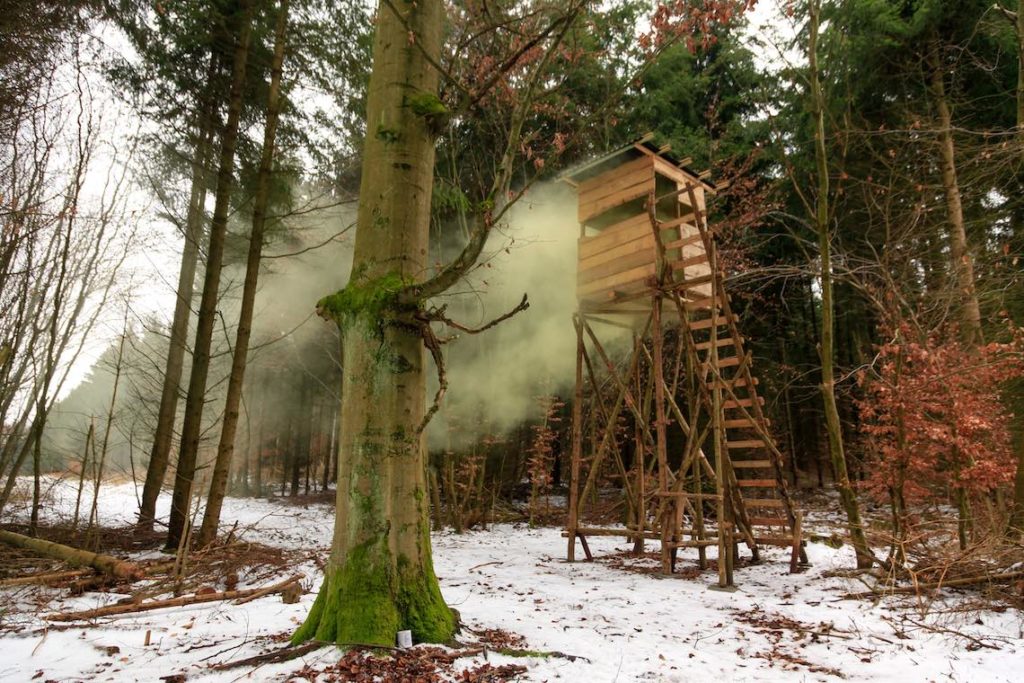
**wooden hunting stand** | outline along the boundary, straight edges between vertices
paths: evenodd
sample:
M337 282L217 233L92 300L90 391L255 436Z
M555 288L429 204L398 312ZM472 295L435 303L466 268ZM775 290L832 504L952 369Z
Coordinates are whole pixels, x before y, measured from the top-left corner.
M757 391L757 383L724 287L713 233L706 224L705 197L715 191L702 174L695 174L649 142L650 136L562 176L578 190L579 243L576 316L577 356L567 537L569 561L574 561L578 538L588 559L592 559L587 536L627 535L639 550L647 538L660 540L662 572L673 572L678 548L696 548L701 568L707 567L706 547L717 546L719 587L733 586L733 569L740 542L758 559L760 544L792 547L792 571L804 557L801 536L801 517L789 498L783 473L783 456L773 442ZM626 507L625 526L584 525L600 496L600 482L618 478ZM632 435L622 435L625 413L632 416Z

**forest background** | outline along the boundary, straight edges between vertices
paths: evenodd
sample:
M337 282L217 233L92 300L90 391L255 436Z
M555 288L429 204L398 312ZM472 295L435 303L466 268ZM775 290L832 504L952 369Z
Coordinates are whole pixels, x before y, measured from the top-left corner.
M512 308L526 291L532 307L483 336L447 344L449 394L428 434L435 522L463 529L503 516L528 487L533 502L564 484L571 388L575 199L557 177L565 170L650 132L721 185L711 220L723 244L729 281L794 485L813 489L841 482L836 443L861 501L890 509L895 538L907 538L926 509L955 510L960 547L990 532L1018 534L1024 525L1024 387L1021 373L1024 117L1024 25L1015 5L857 0L771 6L761 0L752 27L746 3L584 5L543 74L543 91L527 113L527 131L515 149L511 187L522 196L487 243L483 260L443 302L462 319L485 322ZM19 475L34 474L33 512L44 498L45 473L69 471L96 485L113 472L138 480L142 519L152 521L156 493L165 481L199 482L182 496L314 494L328 489L336 473L341 369L337 330L314 315L317 299L344 286L349 273L374 17L372 8L327 0L192 3L84 0L80 2L0 3L3 26L0 195L0 515ZM546 3L451 2L440 99L429 261L446 264L471 238L469 221L500 168L520 79L543 57L519 30L498 30L558 9ZM453 118L443 114L463 97L453 83L495 85ZM822 390L834 387L837 422L831 426Z

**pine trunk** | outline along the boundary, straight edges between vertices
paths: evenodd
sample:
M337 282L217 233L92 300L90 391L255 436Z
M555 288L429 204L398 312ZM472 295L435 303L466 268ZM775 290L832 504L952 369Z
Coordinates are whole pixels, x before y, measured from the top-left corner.
M289 0L281 0L277 19L263 145L254 200L254 211L239 318L226 397L226 402L220 439L203 520L198 537L198 544L203 547L213 541L216 536L230 468L239 418L239 406L243 388L262 250L277 126L280 109L279 91L284 58Z
M211 222L208 254L193 353L193 358L168 528L167 547L176 549L185 534L200 438L212 339L230 200L233 187L233 169L251 27L250 0L242 0L238 12L238 37L234 56L227 118L222 135L214 214Z
M866 540L857 499L848 475L840 418L835 396L833 359L834 315L829 225L829 180L825 141L824 114L824 101L817 64L817 42L820 14L820 0L811 3L809 62L812 95L812 110L815 117L815 153L818 190L815 221L818 234L821 266L822 313L820 356L822 372L821 390L824 406L830 453L836 485L847 518L849 531L856 555L858 568L870 568L873 563L873 555Z
M162 390L153 442L140 504L139 525L150 529L155 519L156 503L164 482L169 462L187 341L188 324L191 314L195 280L203 222L206 193L206 175L212 141L212 116L208 106L202 112L203 119L199 126L192 172L190 198L187 212L183 247ZM216 57L211 56L211 67L208 73L209 83L215 78Z
M401 304L394 291L425 274L434 156L434 137L426 111L437 101L438 75L424 55L439 58L443 4L438 0L422 0L418 3L382 4L378 10L372 75L369 86L366 139L352 277L346 289L321 301L321 306L340 326L343 344L343 378L336 518L333 547L320 592L306 621L293 637L295 643L312 638L330 642L394 645L396 631L410 629L417 642L446 642L454 635L453 613L445 604L432 566L425 467L425 446L421 425L425 411L427 365L419 329L407 322L416 307Z
M1024 410L1014 410L1014 423L1012 427L1014 448L1016 453L1016 470L1012 508L1006 530L1008 536L1012 538L1024 538ZM1015 16L1015 23L1018 55L1018 78L1016 95L1017 111L1017 136L1019 142L1024 142L1024 12L1018 3L1018 10ZM1010 394L1015 397L1014 403L1019 406L1024 402L1024 380L1015 380Z
M951 266L956 279L957 292L952 300L961 302L961 332L966 343L970 346L981 344L982 338L980 308L976 292L973 264L968 247L956 163L951 111L947 100L941 58L936 47L931 56L930 88L938 116L942 180L946 201L949 225L948 232Z

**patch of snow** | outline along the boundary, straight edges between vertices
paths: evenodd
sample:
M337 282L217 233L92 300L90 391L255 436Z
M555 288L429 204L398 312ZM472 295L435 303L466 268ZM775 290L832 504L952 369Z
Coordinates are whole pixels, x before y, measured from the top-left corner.
M696 552L679 554L681 575L670 577L636 571L651 561L625 557L632 544L614 536L588 539L598 561L567 564L561 529L497 524L486 531L433 533L434 563L446 599L471 629L505 629L526 636L528 649L577 656L574 661L558 656L517 658L489 653L488 662L528 665L527 679L539 681L831 681L1017 681L1024 656L1021 615L1012 610L962 613L954 609L963 598L946 590L920 611L895 597L873 602L841 599L844 593L864 589L856 580L826 574L855 566L852 549L808 543L807 551L812 565L804 574L788 575L788 550L764 550L765 563L736 569L737 592L715 592L716 570L696 571ZM116 601L120 596L95 592L72 598L58 596L42 613L2 617L9 626L15 617L24 630L0 636L0 681L50 680L149 680L184 672L190 681L282 680L305 665L322 666L338 661L338 651L328 647L294 661L246 670L211 671L209 665L252 656L271 647L272 639L293 631L309 611L322 577L309 559L293 569L306 573L308 591L297 605L285 605L274 595L240 605L219 602L115 617L64 630L48 627L44 615L56 610L87 609ZM230 498L225 501L222 529L237 521L243 538L295 551L295 557L327 556L332 535L333 509L320 503L302 507L267 500ZM134 519L136 494L132 484L104 485L98 507L103 524L127 524ZM63 484L54 486L53 502L45 515L66 520L75 503ZM1 604L29 607L32 593L47 588L0 589ZM948 633L955 629L991 647L975 647L969 640ZM166 514L170 500L161 498L160 513Z

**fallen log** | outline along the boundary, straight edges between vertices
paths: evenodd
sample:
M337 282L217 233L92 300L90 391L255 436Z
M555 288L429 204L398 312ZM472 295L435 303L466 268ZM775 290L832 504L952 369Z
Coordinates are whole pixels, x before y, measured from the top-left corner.
M33 538L5 530L0 530L0 541L18 547L55 559L61 560L75 566L86 566L111 575L132 581L138 580L144 577L145 573L138 565L107 555L92 552L40 539Z
M304 574L296 574L282 581L267 587L190 595L147 602L117 604L85 611L58 613L44 617L49 621L68 621L87 620L95 618L148 611L171 607L177 607L210 602L239 599L257 595L266 595L279 592L304 578Z
M861 599L900 594L915 594L922 591L978 585L986 583L992 583L1019 578L1024 578L1024 570L1018 570L997 574L993 574L956 578L945 581L930 583L923 583L910 586L879 589L855 593L849 593L842 595L843 599Z
M39 573L25 576L16 577L0 580L0 587L5 587L25 585L56 583L88 576L95 574L91 568L84 570L69 570L54 572Z

